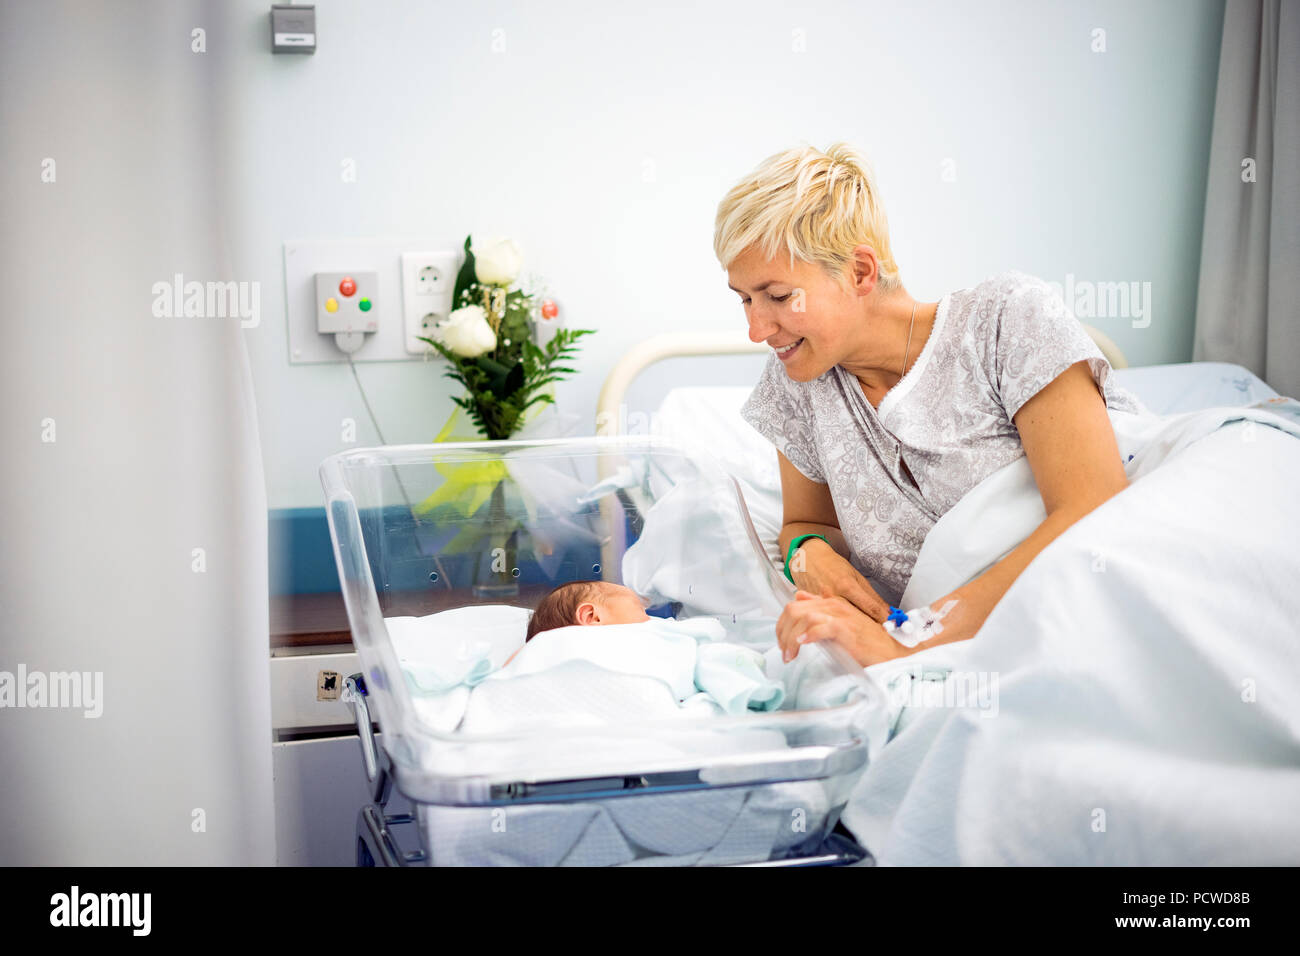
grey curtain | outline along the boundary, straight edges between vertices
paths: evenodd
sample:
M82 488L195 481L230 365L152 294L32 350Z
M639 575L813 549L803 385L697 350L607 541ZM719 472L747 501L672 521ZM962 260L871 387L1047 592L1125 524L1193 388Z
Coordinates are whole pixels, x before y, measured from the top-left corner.
M1300 3L1293 0L1226 0L1208 177L1193 356L1193 360L1233 362L1247 367L1283 395L1300 397L1300 130Z

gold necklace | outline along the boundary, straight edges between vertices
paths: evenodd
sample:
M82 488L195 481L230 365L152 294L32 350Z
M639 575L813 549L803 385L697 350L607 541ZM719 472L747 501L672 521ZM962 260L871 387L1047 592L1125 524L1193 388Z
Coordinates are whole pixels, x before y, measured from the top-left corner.
M910 352L910 344L912 336L912 329L914 325L915 313L918 304L914 301L911 317L911 321L909 325L909 333L902 371L902 376L905 376L907 371L907 359Z

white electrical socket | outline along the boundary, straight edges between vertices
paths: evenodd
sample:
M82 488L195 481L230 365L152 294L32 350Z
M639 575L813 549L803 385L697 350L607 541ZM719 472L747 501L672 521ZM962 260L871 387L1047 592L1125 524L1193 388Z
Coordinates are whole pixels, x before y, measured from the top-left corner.
M437 252L411 252L402 254L401 259L405 339L407 351L417 356L434 350L426 343L418 340L419 336L435 338L434 325L448 316L454 307L452 301L457 276L461 262L461 254L453 251Z

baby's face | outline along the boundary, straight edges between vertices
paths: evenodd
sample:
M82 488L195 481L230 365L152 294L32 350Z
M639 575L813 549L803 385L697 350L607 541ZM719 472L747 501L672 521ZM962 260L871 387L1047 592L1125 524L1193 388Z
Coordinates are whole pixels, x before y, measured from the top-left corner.
M599 625L633 623L649 620L644 601L633 591L629 588L609 582L603 582L599 585L600 595L597 599L581 602L576 611L577 623L581 625Z

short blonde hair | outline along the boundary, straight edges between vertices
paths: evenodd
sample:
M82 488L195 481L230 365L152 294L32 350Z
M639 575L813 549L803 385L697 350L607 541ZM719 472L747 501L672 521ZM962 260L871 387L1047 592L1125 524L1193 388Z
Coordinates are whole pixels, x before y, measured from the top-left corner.
M714 250L725 271L748 247L757 244L765 258L772 259L783 245L789 252L792 269L796 257L803 261L819 263L835 279L842 282L848 274L854 247L864 243L873 246L879 262L880 276L878 287L887 292L902 286L890 244L888 222L869 160L848 143L835 143L825 152L804 144L770 156L732 188L719 204L715 224Z

